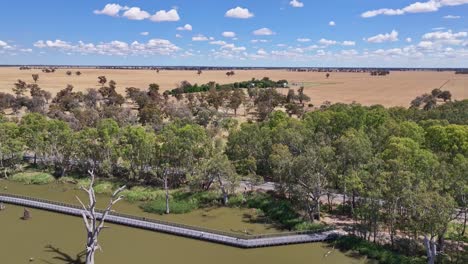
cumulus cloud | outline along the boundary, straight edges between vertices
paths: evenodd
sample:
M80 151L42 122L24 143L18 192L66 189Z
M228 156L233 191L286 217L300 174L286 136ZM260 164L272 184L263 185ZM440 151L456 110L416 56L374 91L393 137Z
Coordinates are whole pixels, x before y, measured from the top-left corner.
M258 29L254 31L253 30L253 34L259 36L268 36L277 34L270 29L268 28L260 28L262 29Z
M297 8L301 8L304 7L304 3L297 0L291 0L289 4L293 7Z
M341 44L344 46L355 46L356 44L356 42L354 41L345 41Z
M250 12L247 8L243 8L238 6L238 7L228 10L225 14L226 17L242 19L246 19L254 17L254 14Z
M222 33L222 36L228 38L232 38L236 37L236 33L234 32L228 31L226 31Z
M210 44L215 45L219 45L223 46L227 44L225 41L211 41Z
M8 45L7 43L1 40L0 41L0 47L2 47L2 48Z
M309 38L298 38L297 41L300 42L309 42L312 40Z
M374 17L380 15L387 15L391 16L396 15L402 15L408 13L417 13L436 12L441 8L445 6L456 6L461 5L468 4L468 0L430 0L426 2L416 2L409 5L400 9L394 9L384 8L375 10L367 11L361 14L361 17L366 18Z
M375 36L370 37L366 39L367 42L374 43L393 42L395 42L399 40L398 37L399 33L397 31L393 30L392 31L391 33L379 34Z
M144 36L148 36L149 34L149 32L141 32L140 35Z
M131 20L142 20L146 19L150 17L150 14L147 12L142 10L138 7L133 7L124 12L123 17L125 17Z
M422 36L423 41L431 41L436 42L436 44L456 45L460 45L465 42L462 40L468 36L468 32L463 32L465 31L455 33L450 30L446 31L438 31L427 33Z
M155 55L170 55L180 50L181 49L168 40L162 39L151 39L146 43L142 43L135 41L131 43L115 40L110 42L92 43L85 43L81 41L77 43L73 43L60 40L40 40L33 44L36 47L42 49L46 48L61 51L68 54L78 53L79 54L91 54L115 56L122 56Z
M150 20L156 22L175 22L180 20L180 17L176 9L172 9L168 11L164 10L157 11L154 15L150 17Z
M330 21L329 24L329 26L334 26L337 24L333 21Z
M193 28L192 27L190 24L184 24L186 25L177 28L177 30L182 31L192 31Z
M193 37L192 36L192 41L208 41L209 39L209 38L203 35L197 35Z
M268 53L263 49L259 49L257 52L257 54L263 56L268 55Z
M411 43L412 42L412 38L408 37L407 39L406 37L406 42Z
M94 14L101 15L113 16L114 17L118 16L120 11L129 9L125 6L121 6L118 4L108 4L101 10L94 10Z
M323 45L329 46L332 45L336 45L337 43L337 41L325 39L323 38L318 41L318 42Z

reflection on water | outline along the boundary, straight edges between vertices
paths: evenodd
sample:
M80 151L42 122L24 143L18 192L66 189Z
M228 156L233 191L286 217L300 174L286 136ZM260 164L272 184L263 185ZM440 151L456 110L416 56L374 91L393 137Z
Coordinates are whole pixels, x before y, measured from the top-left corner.
M247 250L230 247L143 230L109 224L110 228L103 231L100 241L104 252L97 252L96 263L103 264L138 264L142 263L199 264L235 264L239 263L248 264L260 263L279 264L296 264L323 263L328 264L366 263L366 259L348 256L322 243L307 244L268 248L251 249ZM33 209L31 209L31 219L26 221L19 220L23 212L23 208L6 204L6 210L0 212L0 248L2 253L0 257L0 263L14 264L29 263L62 264L83 264L83 251L85 243L85 231L81 218L69 216ZM28 262L31 258L34 262Z

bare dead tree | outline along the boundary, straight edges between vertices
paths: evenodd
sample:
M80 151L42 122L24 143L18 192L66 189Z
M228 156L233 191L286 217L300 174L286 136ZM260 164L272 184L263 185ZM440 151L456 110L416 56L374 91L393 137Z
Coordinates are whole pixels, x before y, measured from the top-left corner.
M94 264L94 257L96 250L101 248L98 242L98 238L101 231L107 227L103 224L111 211L112 213L112 206L122 199L124 197L119 195L127 186L122 186L114 192L111 198L109 203L103 213L96 212L96 198L94 188L95 176L93 171L88 171L91 177L91 179L88 189L82 186L81 189L85 191L89 197L89 205L85 206L83 202L76 196L77 199L83 208L82 215L85 225L87 232L86 255L86 264Z

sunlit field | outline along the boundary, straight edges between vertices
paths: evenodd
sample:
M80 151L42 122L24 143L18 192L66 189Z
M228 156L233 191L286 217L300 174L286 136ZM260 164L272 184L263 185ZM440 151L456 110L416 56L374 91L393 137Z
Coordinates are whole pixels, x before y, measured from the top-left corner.
M259 78L268 77L273 80L287 79L294 87L305 86L305 93L311 97L311 104L319 105L326 101L349 103L355 101L364 105L380 104L386 106L401 106L408 107L410 102L417 96L442 86L446 90L450 90L454 99L461 99L468 98L468 75L457 75L452 72L392 72L387 76L372 76L368 73L331 73L330 78L326 78L325 73L311 72L291 72L284 70L255 70L235 71L235 75L228 77L225 71L205 71L199 75L194 71L166 71L134 70L81 69L70 69L73 73L70 77L66 73L69 69L59 69L54 73L43 73L39 70L20 70L16 68L0 68L0 92L11 92L14 83L19 79L28 82L33 82L31 75L35 73L39 74L38 86L55 94L69 84L73 85L76 91L84 91L89 88L98 88L97 77L104 75L109 80L114 80L117 84L118 93L124 93L126 87L146 88L151 83L158 83L162 90L175 89L180 82L186 80L193 84L195 83L202 84L213 81L223 84ZM82 73L81 77L74 74L78 70Z

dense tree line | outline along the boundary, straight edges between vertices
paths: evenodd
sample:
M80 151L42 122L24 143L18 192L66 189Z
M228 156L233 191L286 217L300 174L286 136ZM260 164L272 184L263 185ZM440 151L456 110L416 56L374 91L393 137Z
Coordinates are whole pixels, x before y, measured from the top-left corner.
M177 88L173 89L168 93L172 94L193 93L202 92L206 92L213 88L218 90L223 89L234 89L245 88L243 89L252 88L288 88L288 80L283 80L275 81L271 80L267 77L265 77L261 79L256 79L254 77L251 81L236 82L228 84L220 84L213 82L208 82L210 83L200 85L196 84L193 85L186 81L181 82ZM228 76L234 75L232 72L227 72Z
M468 192L468 137L467 112L453 112L453 108L466 108L468 100L439 107L430 111L439 111L440 115L423 114L434 118L448 116L464 124L452 124L444 119L412 121L415 112L420 110L386 109L380 106L365 107L355 104L350 105L336 104L305 114L301 120L288 117L284 112L274 112L268 121L256 123L246 123L229 135L226 152L239 174L268 176L278 183L283 196L296 202L309 216L311 220L320 219L321 205L320 199L341 193L343 201L340 212L353 218L355 222L354 233L368 240L377 241L382 234L387 234L391 244L396 247L404 236L410 238L408 252L416 255L418 242L424 238L429 258L435 258L434 252L456 251L458 245L445 243L445 238L452 221L456 218L462 219L458 231L462 238L466 232L467 196ZM328 211L339 210L330 204L326 205Z

